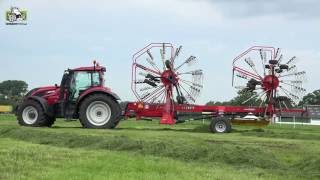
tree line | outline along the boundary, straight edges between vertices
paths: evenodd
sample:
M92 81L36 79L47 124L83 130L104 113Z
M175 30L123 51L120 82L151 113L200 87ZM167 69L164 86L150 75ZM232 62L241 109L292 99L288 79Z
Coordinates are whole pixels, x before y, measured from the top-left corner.
M19 80L7 80L0 83L0 105L10 105L14 107L15 107L22 101L23 97L28 90L28 85L26 82Z

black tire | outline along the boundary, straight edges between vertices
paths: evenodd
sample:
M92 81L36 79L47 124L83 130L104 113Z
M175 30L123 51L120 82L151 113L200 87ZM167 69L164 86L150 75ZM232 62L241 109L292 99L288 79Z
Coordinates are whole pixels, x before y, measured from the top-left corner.
M216 117L218 118L214 118L211 122L211 123L209 127L211 132L214 133L227 133L231 132L231 124L230 120L227 119L222 117Z
M23 126L40 127L51 127L53 124L55 120L55 118L51 118L46 115L42 106L41 105L41 104L34 100L28 99L29 100L25 100L21 105L18 110L17 117L18 123ZM31 110L28 114L28 109L33 109Z
M50 127L55 123L56 118L54 117L48 117L48 121L46 122L48 122L47 126Z
M79 110L79 119L81 123L84 128L105 129L111 129L116 127L121 119L121 108L118 102L111 97L107 95L103 94L94 94L87 97L81 102ZM109 109L111 113L110 118L106 118L106 121L100 122L95 124L95 121L93 117L88 117L87 115L87 111L90 112L90 107L94 106L95 102L96 103L101 106L101 103L103 106L106 105L111 109ZM98 109L96 113L100 113L100 116L101 115L105 115L100 111Z

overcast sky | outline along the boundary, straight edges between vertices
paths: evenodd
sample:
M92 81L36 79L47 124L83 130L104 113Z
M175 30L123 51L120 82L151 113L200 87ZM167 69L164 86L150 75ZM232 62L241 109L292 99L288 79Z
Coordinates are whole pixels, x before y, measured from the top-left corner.
M138 50L151 42L171 42L177 46L183 45L183 55L187 57L191 54L199 58L198 64L205 71L204 89L198 103L204 103L210 100L225 101L235 96L236 91L231 85L231 66L233 58L251 46L258 45L264 45L280 47L286 59L296 54L300 60L297 64L301 70L307 70L308 82L305 86L308 92L319 89L320 68L320 1L314 0L228 0L128 0L106 1L92 0L88 1L74 0L41 0L0 0L0 81L11 79L23 80L27 82L31 88L44 85L59 83L64 69L73 67L91 65L92 60L96 59L107 68L106 78L107 86L111 87L123 100L135 100L130 88L132 55ZM26 26L11 26L5 25L5 11L9 10L12 5L28 10L28 21Z

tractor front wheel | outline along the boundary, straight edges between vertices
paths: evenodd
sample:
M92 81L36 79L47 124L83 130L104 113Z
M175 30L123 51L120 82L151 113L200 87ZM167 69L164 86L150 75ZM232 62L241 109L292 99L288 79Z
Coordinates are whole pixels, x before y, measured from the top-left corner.
M222 117L216 117L218 118L214 118L211 122L210 127L210 131L214 133L227 133L231 132L231 124L230 120L227 119Z
M34 100L32 100L28 99L30 100L25 100L21 105L18 110L18 115L17 120L18 118L18 123L23 126L41 127L43 126L50 127L53 125L55 118L51 118L46 115L42 106L41 105L41 104Z
M121 115L121 110L120 106L117 101L112 98L109 96L102 94L93 94L84 99L80 106L79 111L79 118L81 123L83 127L87 128L91 128L102 129L106 128L108 129L115 128L119 121L120 121Z

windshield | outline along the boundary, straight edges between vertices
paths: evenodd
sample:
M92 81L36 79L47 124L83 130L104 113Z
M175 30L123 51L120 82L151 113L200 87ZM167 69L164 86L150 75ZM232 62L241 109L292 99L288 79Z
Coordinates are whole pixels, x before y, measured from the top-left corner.
M71 98L73 99L75 99L81 94L79 93L91 87L92 86L99 86L100 84L100 76L98 72L86 72L78 71L80 72L75 72L71 83L71 94L72 92Z

